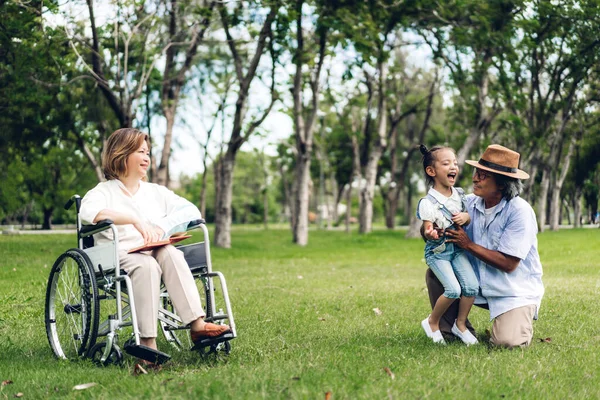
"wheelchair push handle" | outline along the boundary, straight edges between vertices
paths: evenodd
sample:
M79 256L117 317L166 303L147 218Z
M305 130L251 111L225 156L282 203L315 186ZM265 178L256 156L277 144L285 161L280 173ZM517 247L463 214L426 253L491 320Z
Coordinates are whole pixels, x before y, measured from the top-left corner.
M203 219L195 219L197 220L190 221L188 224L187 229L190 230L198 228L201 225L205 224L207 222Z
M78 214L80 209L81 203L81 197L78 195L76 194L72 196L65 205L64 208L65 210L69 210L72 206L74 202L76 205L76 210Z

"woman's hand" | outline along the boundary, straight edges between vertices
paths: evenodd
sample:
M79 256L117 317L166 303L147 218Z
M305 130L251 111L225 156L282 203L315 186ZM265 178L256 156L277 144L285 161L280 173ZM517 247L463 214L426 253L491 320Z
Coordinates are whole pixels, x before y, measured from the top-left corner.
M97 215L94 220L94 224L100 221L100 220L109 219L113 221L116 225L124 225L131 224L141 234L145 244L161 240L165 232L161 228L156 225L148 223L136 216L129 214L122 213L107 209L102 209Z
M452 221L457 225L461 226L468 225L470 222L470 218L468 213L466 212L459 212L461 213L454 214L452 218Z
M144 244L155 242L160 240L164 234L164 231L159 227L155 225L150 224L146 222L137 220L133 225L140 233L144 240Z
M152 225L153 231L153 232L156 236L156 238L152 240L154 241L158 241L162 239L165 233L163 229L156 225Z
M472 242L467 235L465 231L461 226L457 226L456 230L449 229L445 231L446 237L446 242L454 243L463 249L467 249Z

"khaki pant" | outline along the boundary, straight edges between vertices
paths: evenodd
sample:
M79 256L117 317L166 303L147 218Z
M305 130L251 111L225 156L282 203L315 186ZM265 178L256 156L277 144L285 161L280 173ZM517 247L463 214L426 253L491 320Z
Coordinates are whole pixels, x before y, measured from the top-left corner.
M532 304L514 309L500 315L494 319L490 341L494 345L510 348L527 346L531 344L533 333L533 318L537 306ZM430 302L432 309L437 300L444 292L444 288L432 271L429 268L426 273L426 281ZM452 326L458 315L458 303L456 300L442 317L439 324L441 332L446 336L453 336L451 332ZM474 334L475 330L467 319L467 328ZM487 304L482 306L487 309Z
M495 345L509 348L530 346L533 336L533 319L537 306L532 304L510 310L498 316L494 319L490 341Z
M120 267L125 270L132 281L134 300L141 338L155 338L157 334L157 325L160 289L162 279L168 292L177 313L182 319L185 325L205 315L201 305L200 296L191 272L182 252L169 244L152 251L128 254L124 251L120 252Z

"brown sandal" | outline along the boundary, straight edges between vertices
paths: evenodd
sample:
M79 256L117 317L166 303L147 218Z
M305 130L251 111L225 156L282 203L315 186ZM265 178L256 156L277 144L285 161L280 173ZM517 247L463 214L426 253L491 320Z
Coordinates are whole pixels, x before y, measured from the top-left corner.
M199 331L190 331L190 336L193 343L195 344L203 340L216 338L226 333L231 332L230 326L226 325L220 325L212 323L206 323L203 329Z
M162 365L150 362L146 360L140 359L139 358L136 364L135 363L133 374L136 375L148 374L148 371L156 372L156 373L161 371L162 369Z

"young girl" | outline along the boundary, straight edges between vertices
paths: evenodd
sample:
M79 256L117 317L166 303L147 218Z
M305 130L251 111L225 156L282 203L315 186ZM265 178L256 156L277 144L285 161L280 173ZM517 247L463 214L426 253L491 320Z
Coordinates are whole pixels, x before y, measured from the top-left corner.
M423 221L423 225L426 235L435 239L427 240L425 247L425 261L442 284L445 291L437 300L431 314L421 324L427 335L434 343L446 344L439 328L440 318L457 298L460 298L458 316L452 328L452 333L468 345L477 344L477 340L466 327L466 320L478 289L478 280L466 255L461 248L451 243L445 243L445 229L455 229L455 225L466 225L471 221L467 212L463 189L453 188L458 175L459 169L454 151L450 148L437 146L428 150L424 145L420 145L420 150L423 155L423 166L429 190L427 196L420 200L417 209L417 218Z

